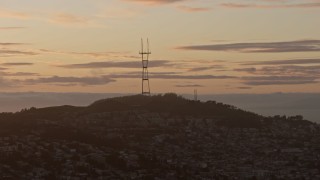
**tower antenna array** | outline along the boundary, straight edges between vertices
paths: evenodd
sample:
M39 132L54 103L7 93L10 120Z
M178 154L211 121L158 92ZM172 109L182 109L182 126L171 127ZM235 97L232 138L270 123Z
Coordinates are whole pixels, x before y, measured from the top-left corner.
M142 38L141 40L141 51L138 53L141 55L142 59L142 95L150 95L150 85L149 81L148 70L149 56L151 53L149 49L149 41L147 38L147 47L145 51L144 47L144 43Z

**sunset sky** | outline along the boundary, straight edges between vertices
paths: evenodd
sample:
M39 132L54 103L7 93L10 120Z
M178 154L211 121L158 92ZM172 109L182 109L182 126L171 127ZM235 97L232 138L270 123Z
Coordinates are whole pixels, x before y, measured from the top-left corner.
M0 82L1 92L78 92L115 93L139 93L141 89L141 59L139 55L141 38L149 38L151 51L149 72L152 93L174 92L179 93L192 93L195 88L200 93L262 93L285 92L320 92L320 0L0 0Z

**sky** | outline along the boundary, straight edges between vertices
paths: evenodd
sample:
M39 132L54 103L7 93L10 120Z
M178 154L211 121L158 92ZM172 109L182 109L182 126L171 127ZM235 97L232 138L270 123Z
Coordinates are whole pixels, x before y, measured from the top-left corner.
M141 50L141 37L145 42L149 39L151 53L149 67L150 84L152 93L174 92L179 93L192 93L197 88L199 94L232 93L240 94L271 93L279 92L288 93L316 93L320 91L320 0L67 0L0 0L0 92L63 92L108 93L141 93L141 58L139 54Z

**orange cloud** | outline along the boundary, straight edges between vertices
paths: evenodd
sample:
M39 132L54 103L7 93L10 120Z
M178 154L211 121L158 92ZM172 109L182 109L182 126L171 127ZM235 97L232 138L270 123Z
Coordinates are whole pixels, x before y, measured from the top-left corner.
M50 20L56 23L63 24L86 24L88 23L88 19L87 19L83 17L70 14L66 13L61 13L57 14Z
M130 52L111 52L113 51L105 52L76 52L60 51L45 49L39 49L40 52L46 53L59 54L70 55L83 56L87 56L95 58L128 58L132 59L132 58L136 59L137 58L141 58L137 56L133 56L128 53Z
M0 18L7 18L22 19L26 19L31 17L31 15L27 13L14 11L5 9L0 9Z
M182 6L178 6L177 8L183 11L188 12L204 12L212 10L209 8L196 7Z

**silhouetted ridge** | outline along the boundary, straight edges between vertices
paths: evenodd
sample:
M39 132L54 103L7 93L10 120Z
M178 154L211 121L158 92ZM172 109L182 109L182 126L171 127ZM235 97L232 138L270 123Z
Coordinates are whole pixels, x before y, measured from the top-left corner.
M95 102L88 107L93 110L102 111L107 111L111 110L115 111L132 110L146 110L152 112L165 113L169 113L173 116L183 116L187 115L201 117L214 117L219 120L219 124L222 125L236 127L260 127L260 119L263 117L254 113L248 112L237 108L233 106L215 102L216 101L210 101L204 102L189 100L177 95L173 93L166 93L168 94L160 95L148 96L138 95L119 97L101 100Z
M105 99L97 101L93 103L87 107L86 106L85 112L89 113L90 112L102 112L119 111L124 111L130 109L130 106L120 101L114 100L116 99L110 98L112 99Z
M0 120L11 121L17 121L17 122L18 126L27 125L26 121L43 119L55 121L59 121L70 118L80 118L84 116L89 116L93 114L97 114L113 112L126 112L130 111L139 115L139 112L148 112L152 113L165 114L170 117L182 117L182 118L191 116L201 119L210 119L219 125L230 127L248 127L259 128L271 121L276 120L280 122L282 120L289 120L293 122L290 124L297 124L298 125L311 123L308 121L304 120L302 116L288 117L264 117L254 113L242 110L234 106L215 102L217 101L211 101L203 102L186 99L173 93L166 93L168 94L150 96L136 95L110 98L99 100L86 107L62 106L42 108L33 108L21 110L20 112L14 113L4 113L0 114ZM20 120L25 120L21 122L18 122Z

